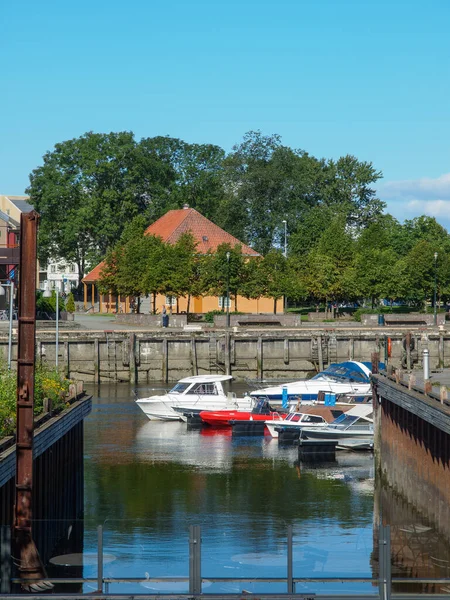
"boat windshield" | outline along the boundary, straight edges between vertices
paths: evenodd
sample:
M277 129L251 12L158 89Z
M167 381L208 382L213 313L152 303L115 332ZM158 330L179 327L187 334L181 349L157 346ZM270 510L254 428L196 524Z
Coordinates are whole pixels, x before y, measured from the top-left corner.
M314 380L329 380L339 382L346 381L362 383L369 383L369 378L364 371L359 368L356 364L348 361L340 364L332 364L325 370L312 378Z
M333 426L337 425L341 429L346 429L352 425L357 421L359 420L359 416L353 415L348 415L344 413L342 415L335 420L332 424Z
M176 393L181 394L185 392L192 384L190 383L177 383L170 391L169 393Z

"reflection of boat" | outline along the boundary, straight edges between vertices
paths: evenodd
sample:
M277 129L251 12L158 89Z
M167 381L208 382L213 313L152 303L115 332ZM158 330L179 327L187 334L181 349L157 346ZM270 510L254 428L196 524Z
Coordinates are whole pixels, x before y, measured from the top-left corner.
M202 375L189 377L180 380L170 391L163 395L152 396L136 400L136 402L149 419L172 420L181 420L180 411L184 410L198 413L202 410L221 410L229 408L241 409L250 409L252 402L251 398L247 396L240 399L225 393L222 383L233 379L228 375Z
M230 435L203 436L203 431L189 431L184 423L157 420L146 422L137 432L135 440L135 448L140 461L153 464L170 462L197 468L207 469L213 471L228 471L232 465L232 454L229 450L233 440ZM226 432L226 430L203 429L217 434Z
M356 405L348 411L337 418L336 420L324 427L316 428L306 427L302 429L301 434L303 438L318 440L336 441L340 446L344 446L363 449L366 445L370 448L373 443L373 420L371 417L373 410L372 405Z
M353 400L361 401L371 393L370 375L371 371L367 363L352 361L347 361L342 363L332 364L325 370L310 379L297 381L281 385L266 388L251 392L250 396L266 396L270 402L282 402L287 393L287 400L293 405L298 402L309 402L318 401L319 392L335 394L339 396L346 396Z
M251 411L237 410L205 411L200 412L199 416L203 422L213 427L231 427L230 421L248 421L279 422L285 418L287 414L277 412L272 410L266 399L259 399Z

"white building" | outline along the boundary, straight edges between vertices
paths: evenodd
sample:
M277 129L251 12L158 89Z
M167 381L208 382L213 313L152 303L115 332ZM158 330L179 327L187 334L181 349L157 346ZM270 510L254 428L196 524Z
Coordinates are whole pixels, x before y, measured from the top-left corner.
M79 275L78 266L74 263L68 263L62 260L56 261L50 260L47 265L41 265L40 289L44 290L48 288L49 290L57 289L61 292L69 292L79 284ZM42 276L44 272L46 274L44 279Z

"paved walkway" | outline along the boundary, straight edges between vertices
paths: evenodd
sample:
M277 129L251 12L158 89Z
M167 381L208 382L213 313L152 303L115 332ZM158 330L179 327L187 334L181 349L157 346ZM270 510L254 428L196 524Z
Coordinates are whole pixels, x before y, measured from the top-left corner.
M114 315L100 316L97 314L92 315L81 313L75 313L75 322L83 329L94 330L98 331L99 330L103 331L105 330L124 331L143 330L143 326L135 326L127 324L117 324Z

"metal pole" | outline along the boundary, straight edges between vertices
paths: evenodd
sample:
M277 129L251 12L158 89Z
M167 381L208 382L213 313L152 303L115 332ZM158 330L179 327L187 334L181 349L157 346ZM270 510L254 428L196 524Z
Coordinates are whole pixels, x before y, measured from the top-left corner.
M189 594L198 595L202 593L201 562L201 530L199 525L190 525L189 532Z
M1 525L0 528L0 594L9 594L11 591L11 578L12 574L11 561L11 527L6 525Z
M20 275L18 325L17 382L17 424L14 532L15 557L18 564L18 570L24 589L33 590L34 584L29 582L30 579L46 578L45 570L32 537L33 463L34 393L36 305L36 275L38 214L33 211L29 213L22 213L20 219L20 257L19 261ZM45 588L39 586L40 591Z
M56 289L56 356L55 360L56 370L58 370L58 366L59 344L59 290L57 286Z
M10 287L10 292L9 323L9 330L8 353L8 369L11 370L12 350L12 332L13 310L14 288L14 283L12 280L9 285Z
M293 568L293 526L288 524L287 537L287 594L294 594Z
M230 273L230 253L228 252L226 253L227 261L227 328L231 327L230 326L230 291L229 287Z
M427 382L429 379L429 350L424 348L423 353L423 370L424 382Z
M283 254L285 259L287 259L287 221L283 219L284 227L284 250ZM283 296L283 312L286 313L287 305L287 298L285 293Z
M436 302L437 296L437 254L436 252L434 255L435 262L434 263L434 326L438 325L437 324L437 304Z
M381 524L379 528L379 596L381 600L390 600L391 596L391 586L392 582L391 565L391 553L390 526L384 526Z
M97 532L98 548L97 555L98 553L97 560L97 590L99 593L103 593L103 529L100 524L97 528Z

